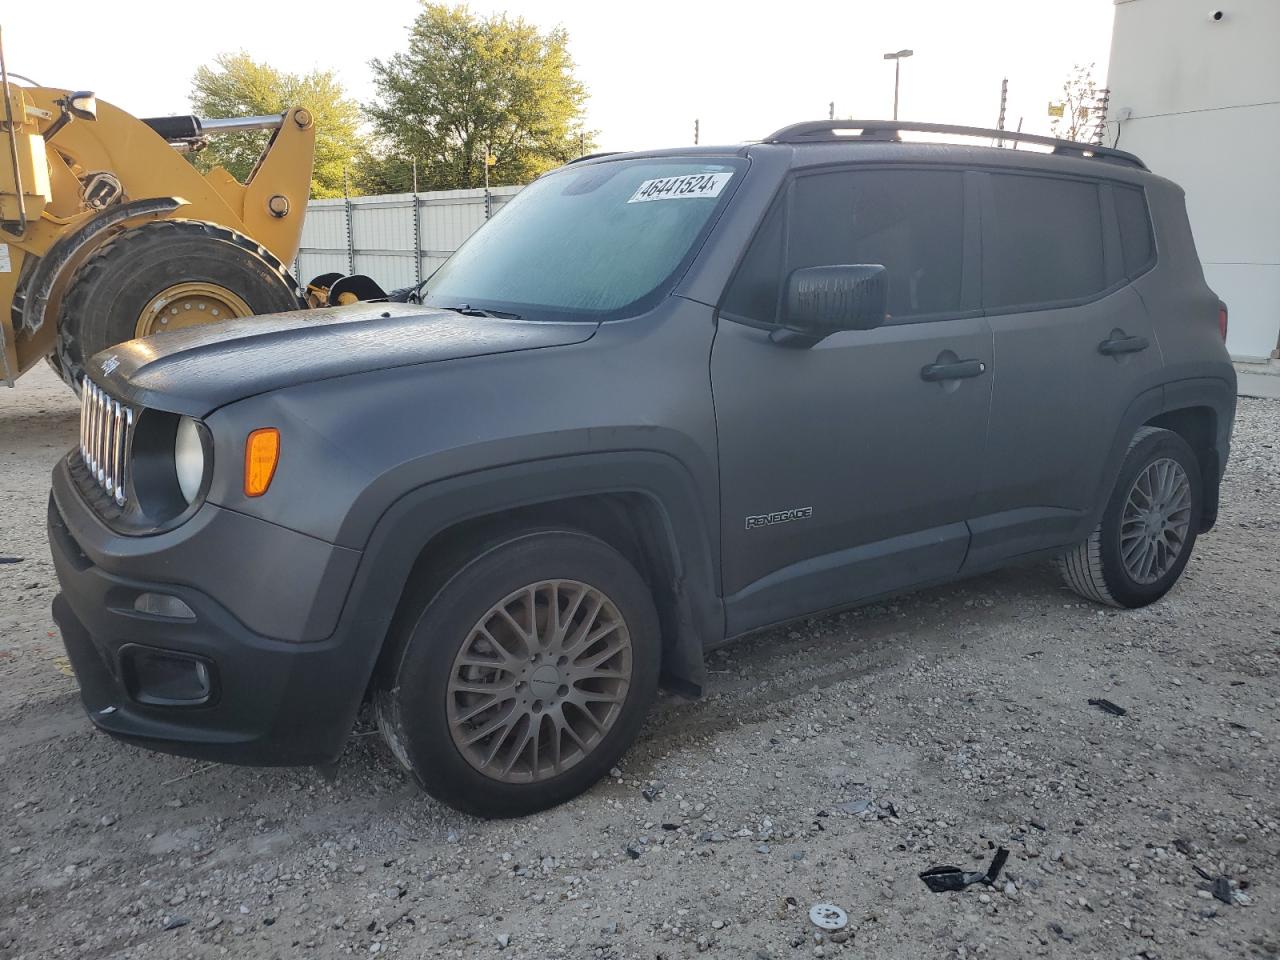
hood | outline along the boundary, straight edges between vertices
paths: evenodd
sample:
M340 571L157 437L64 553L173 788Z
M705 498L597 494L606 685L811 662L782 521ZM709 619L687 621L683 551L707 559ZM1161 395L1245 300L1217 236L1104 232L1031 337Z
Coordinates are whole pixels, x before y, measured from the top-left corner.
M130 341L97 354L87 365L88 376L113 395L130 403L199 417L220 406L258 394L306 382L409 365L579 343L591 338L599 326L590 322L554 323L465 316L449 311L402 303L362 303L349 306L264 315L187 328Z

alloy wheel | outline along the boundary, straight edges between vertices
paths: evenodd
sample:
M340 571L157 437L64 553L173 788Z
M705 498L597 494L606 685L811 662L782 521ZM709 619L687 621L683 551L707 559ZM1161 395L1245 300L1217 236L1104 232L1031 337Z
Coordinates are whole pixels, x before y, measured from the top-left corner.
M1184 468L1173 458L1161 458L1150 463L1135 479L1123 508L1120 527L1120 554L1127 573L1138 584L1147 585L1158 581L1171 569L1183 552L1189 531L1192 499L1190 481Z
M538 782L559 775L583 759L599 745L620 716L632 677L632 645L629 631L616 605L600 589L576 580L542 580L516 590L491 607L470 630L451 667L447 699L448 722L453 744L472 766L485 775L506 784Z

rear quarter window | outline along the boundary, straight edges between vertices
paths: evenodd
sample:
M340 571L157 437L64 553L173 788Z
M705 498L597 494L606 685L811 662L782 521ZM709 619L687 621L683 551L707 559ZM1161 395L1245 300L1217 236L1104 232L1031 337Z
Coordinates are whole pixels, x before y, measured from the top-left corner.
M1143 273L1155 260L1155 249L1149 211L1144 191L1140 188L1115 185L1114 193L1125 273L1131 279Z

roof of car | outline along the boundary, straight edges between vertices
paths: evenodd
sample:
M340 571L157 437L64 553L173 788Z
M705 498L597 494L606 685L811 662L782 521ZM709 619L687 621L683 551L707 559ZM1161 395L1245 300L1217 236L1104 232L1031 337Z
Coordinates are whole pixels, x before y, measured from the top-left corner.
M747 156L759 150L784 149L794 152L793 166L814 166L848 161L945 163L976 166L995 166L1062 171L1138 182L1150 176L1148 168L1136 155L1104 145L1059 139L1014 131L901 121L863 120L836 121L828 120L791 124L752 144L691 146L621 153L597 153L576 159L570 163L607 161L611 159L650 157ZM901 133L922 135L928 139L902 139Z

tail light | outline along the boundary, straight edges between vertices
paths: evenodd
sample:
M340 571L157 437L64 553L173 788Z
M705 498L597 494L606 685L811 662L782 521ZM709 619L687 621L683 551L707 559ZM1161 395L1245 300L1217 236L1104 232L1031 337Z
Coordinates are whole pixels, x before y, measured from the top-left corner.
M1228 312L1227 308L1224 304L1220 304L1218 315L1218 325L1221 338L1225 342L1227 338L1228 328Z

